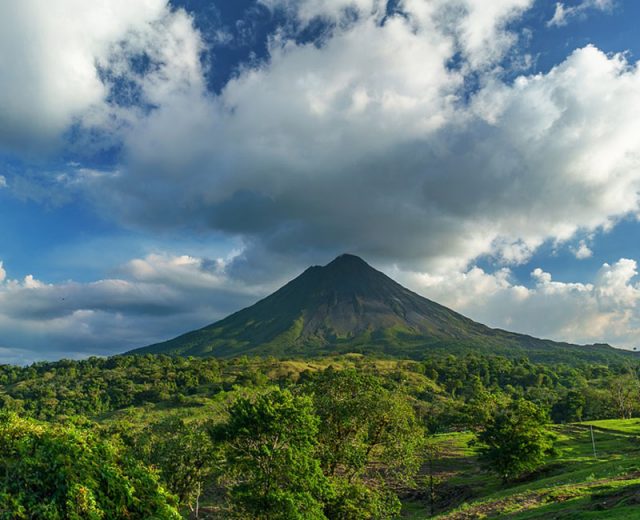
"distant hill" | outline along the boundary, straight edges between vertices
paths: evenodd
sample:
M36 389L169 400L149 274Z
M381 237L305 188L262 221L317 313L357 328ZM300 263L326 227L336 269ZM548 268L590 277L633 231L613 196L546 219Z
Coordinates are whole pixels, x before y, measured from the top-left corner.
M351 352L419 359L432 352L462 353L468 350L511 356L527 356L536 361L565 361L571 363L581 360L606 361L635 355L604 345L579 346L547 340L487 327L411 291L404 287L356 256L343 254L325 266L313 266L266 298L215 323L164 342L133 350L129 354L162 353L189 356L234 357L244 355L275 356L281 358L308 357Z

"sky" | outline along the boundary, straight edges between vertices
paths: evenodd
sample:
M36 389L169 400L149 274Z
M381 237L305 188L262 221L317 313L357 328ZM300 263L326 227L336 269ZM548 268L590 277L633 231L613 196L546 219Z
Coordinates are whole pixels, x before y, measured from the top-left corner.
M263 297L311 265L322 265L343 252L355 253L416 292L491 326L573 343L607 343L624 349L640 345L640 68L639 2L631 0L178 0L27 0L0 3L0 364L115 354L165 339L212 322Z

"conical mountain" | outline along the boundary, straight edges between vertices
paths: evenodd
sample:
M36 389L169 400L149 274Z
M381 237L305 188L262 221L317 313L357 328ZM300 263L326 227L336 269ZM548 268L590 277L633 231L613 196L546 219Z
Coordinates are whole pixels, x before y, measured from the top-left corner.
M558 359L576 355L580 358L602 359L617 355L619 351L605 345L580 347L489 328L415 293L404 287L356 256L343 254L325 266L313 266L266 298L213 324L165 342L135 350L130 353L162 353L195 356L230 357L244 355L269 355L292 358L352 352L363 352L406 358L421 358L434 349L455 352L472 350L510 355L527 355L535 359Z

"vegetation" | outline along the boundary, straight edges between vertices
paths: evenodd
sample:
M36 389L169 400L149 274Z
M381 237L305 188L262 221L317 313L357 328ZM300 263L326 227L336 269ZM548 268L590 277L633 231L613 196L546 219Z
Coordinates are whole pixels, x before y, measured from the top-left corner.
M252 398L240 398L231 405L229 419L212 430L212 436L216 441L224 443L225 459L224 476L230 482L228 486L232 511L242 518L262 520L277 519L325 519L322 509L323 499L330 495L330 483L321 471L319 462L315 457L319 419L313 412L311 400L306 397L293 396L288 390L275 389Z
M421 518L447 513L445 518L473 518L505 511L526 513L561 502L555 482L576 483L567 493L581 499L627 488L640 470L639 420L640 400L634 390L640 367L632 362L548 364L490 355L435 355L419 362L349 355L308 360L180 358L149 355L0 367L1 442L0 475L23 475L6 480L0 492L0 509L7 518L128 518L196 518L308 518L355 519L408 517ZM587 423L594 426L597 456L595 460Z
M103 518L124 519L176 519L181 518L174 506L174 499L160 485L156 474L125 453L116 439L100 439L90 432L72 425L52 425L18 417L13 414L5 414L0 417L0 478L0 519L99 519Z
M535 404L524 400L520 399L512 402L506 409L500 411L490 419L477 436L479 447L480 460L487 469L496 473L506 483L513 479L538 468L553 451L553 437L547 430L548 417L544 410Z
M199 508L199 503L203 488L210 480L218 468L218 452L206 430L208 422L202 421L188 421L171 415L146 427L132 436L127 432L121 431L120 435L127 439L133 456L150 466L157 468L164 483L177 496L179 503L187 506L197 516Z
M637 518L640 488L640 446L637 441L640 429L634 420L601 421L605 429L593 429L598 457L594 458L589 425L557 425L551 428L556 435L555 452L541 469L506 486L501 483L499 477L489 477L477 464L477 451L467 446L469 435L461 433L437 435L435 439L440 451L440 458L436 464L436 475L445 479L437 489L436 518L440 520L457 520L505 518L512 520L544 520L549 518L626 520ZM413 501L407 504L407 517L416 520L426 518L422 504ZM625 431L615 429L621 426Z

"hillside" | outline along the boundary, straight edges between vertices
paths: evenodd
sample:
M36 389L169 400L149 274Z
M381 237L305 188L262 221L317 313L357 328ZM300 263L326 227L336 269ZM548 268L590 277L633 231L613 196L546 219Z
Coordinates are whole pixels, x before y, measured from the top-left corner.
M435 478L439 484L436 496L436 518L443 520L462 520L504 518L515 520L542 520L547 518L624 520L638 518L640 503L640 448L637 441L640 430L640 421L636 419L599 421L555 426L557 455L535 474L509 486L502 486L497 479L481 471L477 464L475 451L467 445L473 436L468 433L454 433L435 436L441 457L434 466ZM415 520L428 518L423 501L405 502L405 517ZM596 453L594 457L589 427L593 423Z
M135 354L158 353L193 356L231 357L245 355L270 355L283 358L304 357L351 352L370 353L395 357L422 359L426 353L441 350L458 353L474 350L512 356L525 355L535 360L560 361L570 362L576 358L600 361L633 354L604 345L578 346L547 340L487 327L411 291L370 266L359 257L344 254L324 267L314 266L266 298L220 321L170 340L131 351Z

